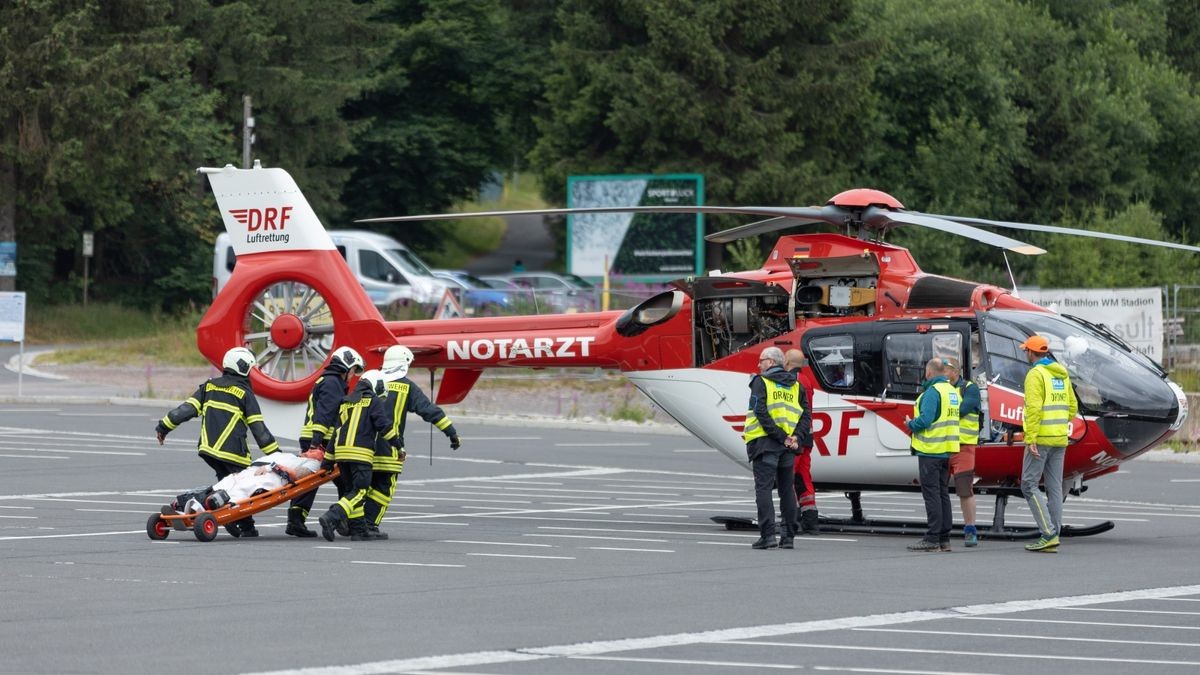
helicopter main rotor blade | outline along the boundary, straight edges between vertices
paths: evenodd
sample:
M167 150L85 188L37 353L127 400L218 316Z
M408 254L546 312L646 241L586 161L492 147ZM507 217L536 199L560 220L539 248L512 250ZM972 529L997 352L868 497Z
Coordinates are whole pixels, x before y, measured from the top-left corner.
M1200 252L1200 247L1182 244L1103 232L1044 225L1022 223L953 216L934 216L944 219L965 224L989 227L996 227L1097 238L1125 242L1172 248L1194 252Z
M820 213L819 209L803 207L738 207L716 206L630 206L566 208L458 213L430 214L359 219L353 222L364 223L399 222L437 220L451 220L467 218L536 215L574 215L612 213L674 213L697 214L736 214L784 217L799 215L803 212L813 211Z
M863 220L868 223L883 218L896 223L918 225L939 231L966 237L989 245L1026 255L1040 255L1047 252L1042 248L971 226L956 220L914 212L900 211L870 207L864 215Z
M814 207L788 209L795 213L787 215L782 215L720 231L706 236L705 240L711 242L725 244L744 238L807 224L825 223L841 225L846 217L844 212L821 209Z

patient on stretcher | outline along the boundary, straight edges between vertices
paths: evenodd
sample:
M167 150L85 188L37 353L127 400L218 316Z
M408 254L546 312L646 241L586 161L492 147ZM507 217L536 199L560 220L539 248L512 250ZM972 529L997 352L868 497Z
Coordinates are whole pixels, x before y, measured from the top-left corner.
M170 505L178 513L191 513L214 510L230 503L240 502L253 495L279 488L288 482L292 482L318 471L324 457L324 449L312 448L296 456L285 452L276 452L257 459L246 469L227 476L211 486L179 495Z

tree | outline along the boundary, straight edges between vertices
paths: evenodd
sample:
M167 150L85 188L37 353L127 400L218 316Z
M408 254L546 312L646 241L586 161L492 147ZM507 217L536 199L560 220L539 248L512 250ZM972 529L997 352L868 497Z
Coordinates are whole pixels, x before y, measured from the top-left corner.
M539 124L543 134L530 157L551 197L562 201L568 175L606 173L704 173L709 203L820 203L846 185L851 169L846 157L859 153L871 97L869 89L873 43L861 41L850 1L744 2L733 0L703 0L689 4L656 0L569 0L558 10L563 36L553 47L553 69L545 79L549 107Z
M352 175L341 198L350 212L364 217L443 211L456 201L475 195L491 171L514 166L514 143L520 119L528 114L513 104L530 97L530 62L518 42L508 39L514 29L509 12L496 0L389 0L376 19L390 30L390 50L363 96L348 107L347 115L360 125L354 137L357 152L345 162ZM428 250L440 243L436 228L417 223L392 232L411 245Z

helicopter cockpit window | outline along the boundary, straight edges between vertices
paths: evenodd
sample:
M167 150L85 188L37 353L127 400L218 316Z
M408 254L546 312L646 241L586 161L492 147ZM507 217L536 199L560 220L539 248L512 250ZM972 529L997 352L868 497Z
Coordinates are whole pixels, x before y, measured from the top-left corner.
M913 333L899 333L887 335L884 340L884 355L888 379L887 386L890 395L902 398L915 399L920 393L925 377L926 362L935 357L960 360L963 353L962 334L955 331L943 332Z
M1027 335L1035 333L1047 337L1053 357L1068 369L1082 412L1159 416L1177 406L1175 393L1166 382L1160 369L1153 361L1104 333L1102 329L1057 314L1008 310L994 310L986 314L986 332L984 338L988 354L989 381L997 382L1021 391L1029 364L1018 346Z
M853 338L848 335L836 335L816 338L810 342L809 347L812 357L810 362L821 380L826 386L836 389L845 389L854 387Z

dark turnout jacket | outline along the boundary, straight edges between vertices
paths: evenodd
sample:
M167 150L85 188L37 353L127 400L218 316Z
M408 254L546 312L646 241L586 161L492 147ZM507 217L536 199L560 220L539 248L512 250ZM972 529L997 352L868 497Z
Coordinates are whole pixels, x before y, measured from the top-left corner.
M225 371L221 376L209 380L200 385L192 396L166 414L157 425L155 430L165 435L183 423L197 416L201 417L201 429L198 443L199 453L242 467L249 466L251 462L247 439L247 428L252 434L264 455L279 450L278 443L266 426L259 404L251 388L249 378Z
M346 394L347 383L343 377L344 369L328 367L315 383L308 400L304 424L300 433L300 440L310 440L313 445L324 445L332 436L339 423L340 406Z

